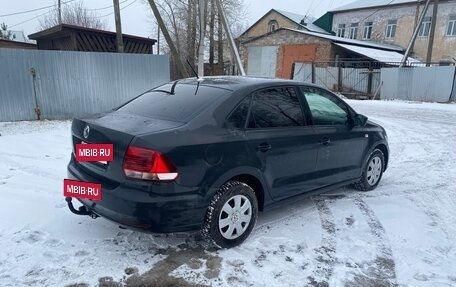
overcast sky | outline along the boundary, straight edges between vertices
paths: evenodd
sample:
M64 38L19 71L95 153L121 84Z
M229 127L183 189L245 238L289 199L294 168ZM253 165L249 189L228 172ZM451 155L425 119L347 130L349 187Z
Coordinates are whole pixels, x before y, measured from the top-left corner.
M355 1L353 0L249 0L244 0L248 11L248 17L244 21L251 25L272 8L279 9L300 14L306 14L318 17L325 13L328 10ZM121 4L121 13L123 33L146 37L157 38L153 35L154 25L150 18L151 17L150 8L144 0L120 0ZM9 26L11 30L18 30L23 31L27 35L35 32L39 30L38 16L49 11L50 8L12 16L6 16L0 17L0 23L4 22ZM0 15L10 14L35 9L55 4L55 0L0 0ZM112 13L112 0L84 0L85 5L91 9L97 9L96 12L105 19L109 30L114 31L115 27L114 20ZM68 0L62 0L63 3Z

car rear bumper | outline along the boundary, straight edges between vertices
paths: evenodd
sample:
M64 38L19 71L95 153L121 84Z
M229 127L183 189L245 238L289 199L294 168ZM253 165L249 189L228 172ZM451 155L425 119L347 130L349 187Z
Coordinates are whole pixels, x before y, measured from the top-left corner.
M203 223L209 201L199 193L199 188L195 187L187 187L181 186L173 182L161 183L147 183L141 182L137 185L131 183L119 184L112 184L112 182L104 182L98 178L93 176L86 171L73 160L71 160L67 168L67 173L68 179L97 183L102 185L102 201L95 201L84 199L78 199L88 210L100 216L115 222L123 226L150 231L156 233L165 233L189 231L200 229Z

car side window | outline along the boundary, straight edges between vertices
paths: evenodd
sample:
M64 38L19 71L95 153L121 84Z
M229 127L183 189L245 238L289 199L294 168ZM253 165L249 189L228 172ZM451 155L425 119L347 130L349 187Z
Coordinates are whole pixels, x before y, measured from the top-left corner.
M249 119L248 128L269 128L284 127L301 126L305 125L302 109L295 88L287 87L279 87L275 88L270 88L253 93L253 101Z
M343 102L327 92L316 88L308 87L300 87L301 90L306 100L310 110L314 125L346 125L349 121L349 116L347 108L343 103Z
M232 126L236 128L244 128L247 118L251 100L251 96L246 96L248 97L244 98L232 112L228 118L227 121Z

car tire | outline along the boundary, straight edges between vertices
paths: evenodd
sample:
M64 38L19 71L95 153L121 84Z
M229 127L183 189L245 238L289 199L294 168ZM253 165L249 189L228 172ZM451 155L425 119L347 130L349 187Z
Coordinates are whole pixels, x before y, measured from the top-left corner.
M204 239L214 244L220 248L230 248L241 244L249 235L253 229L256 223L258 211L258 205L256 196L252 188L244 183L236 181L229 181L219 188L213 197L207 211L205 221L202 230L202 234Z
M379 149L375 149L369 156L368 160L364 168L360 181L354 184L354 188L361 191L369 191L375 189L379 183L382 177L384 169L385 164L385 160L383 152Z

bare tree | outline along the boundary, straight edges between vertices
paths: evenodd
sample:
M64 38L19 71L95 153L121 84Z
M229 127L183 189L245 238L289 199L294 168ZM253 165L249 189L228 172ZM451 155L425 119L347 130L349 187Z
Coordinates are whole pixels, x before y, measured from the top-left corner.
M67 24L85 27L88 28L100 29L102 30L107 28L106 22L102 20L102 19L96 12L89 9L85 6L82 0L62 5L61 12L61 19L63 24ZM39 24L41 29L47 29L59 25L59 9L55 8L49 13L39 19Z
M177 69L182 77L188 77L188 75L184 65L183 66L182 60L179 56L175 46L168 32L168 30L163 20L154 0L149 0L149 4L152 9L158 24L167 42L172 54L173 60L177 67Z
M200 29L200 25L198 19L198 1L192 0L156 0L155 2L162 17L165 25L168 30L180 58L184 62L188 60L192 65L196 65L198 57L198 48L200 45L199 34L201 30L205 30L206 41L208 41L206 55L209 55L210 70L212 74L216 73L215 65L219 65L219 73L223 73L223 65L224 53L230 54L229 49L224 49L225 35L221 23L217 6L213 0L205 0L205 25L208 29ZM232 28L236 27L239 31L240 24L245 20L246 11L243 0L222 0L227 18L230 23ZM166 53L170 52L169 48L161 44L161 51ZM191 72L190 67L187 68L188 72Z

